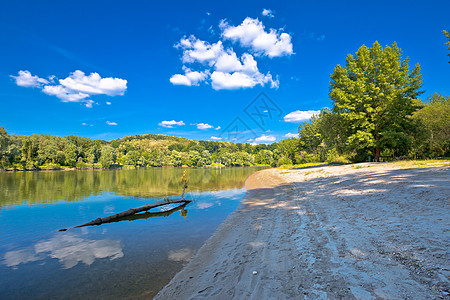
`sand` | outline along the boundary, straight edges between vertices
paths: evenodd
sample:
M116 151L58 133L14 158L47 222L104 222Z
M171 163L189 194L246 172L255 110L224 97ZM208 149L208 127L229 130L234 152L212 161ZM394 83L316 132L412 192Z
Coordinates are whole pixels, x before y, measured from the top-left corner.
M269 169L258 172L249 177L246 183L247 193L235 212L229 215L186 267L157 295L157 299L449 299L450 257L450 167L436 165L424 168L402 169L389 164L360 164L356 165L316 167L294 170Z

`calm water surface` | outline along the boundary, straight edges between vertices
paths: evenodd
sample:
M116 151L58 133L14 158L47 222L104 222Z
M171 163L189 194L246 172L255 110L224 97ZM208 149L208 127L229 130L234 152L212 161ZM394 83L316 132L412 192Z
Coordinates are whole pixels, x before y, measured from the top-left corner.
M144 168L128 170L98 170L0 173L0 299L47 299L152 298L185 265L228 214L236 208L245 193L244 184L246 178L259 168L188 169L189 187L187 198L195 201L184 207L172 206L173 210L164 212L157 208L143 214L117 222L59 232L58 229L79 225L94 219L160 200L166 196L176 197L181 191L180 178L184 169L178 168Z

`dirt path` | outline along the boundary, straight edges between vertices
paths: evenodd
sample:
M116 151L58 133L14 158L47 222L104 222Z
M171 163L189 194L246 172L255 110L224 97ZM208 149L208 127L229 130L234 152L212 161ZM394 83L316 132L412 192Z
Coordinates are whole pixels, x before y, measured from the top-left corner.
M299 170L265 170L252 175L246 182L248 193L236 211L229 216L186 267L157 295L157 299L372 299L380 298L394 299L449 299L450 199L450 168L442 167L402 170L394 169L386 165L361 165L357 168L350 166L321 167Z

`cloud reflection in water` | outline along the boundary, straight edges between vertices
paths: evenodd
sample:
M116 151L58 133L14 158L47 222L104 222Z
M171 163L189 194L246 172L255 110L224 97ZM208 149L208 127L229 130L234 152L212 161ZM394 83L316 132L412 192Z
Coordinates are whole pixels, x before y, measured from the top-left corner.
M6 252L3 264L16 270L18 265L45 259L47 255L51 258L57 258L64 269L72 268L80 262L90 266L96 259L103 258L108 258L112 260L123 257L122 246L120 241L108 240L93 240L85 239L69 234L62 234L47 240L38 241L32 248Z

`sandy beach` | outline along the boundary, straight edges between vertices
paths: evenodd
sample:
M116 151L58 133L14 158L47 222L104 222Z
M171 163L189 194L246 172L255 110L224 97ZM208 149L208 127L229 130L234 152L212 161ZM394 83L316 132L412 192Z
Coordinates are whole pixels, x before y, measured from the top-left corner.
M236 211L230 214L182 271L157 295L155 299L450 299L450 167L437 164L419 168L406 168L393 164L366 164L338 166L323 166L290 170L270 169L257 172L246 180L247 193Z

